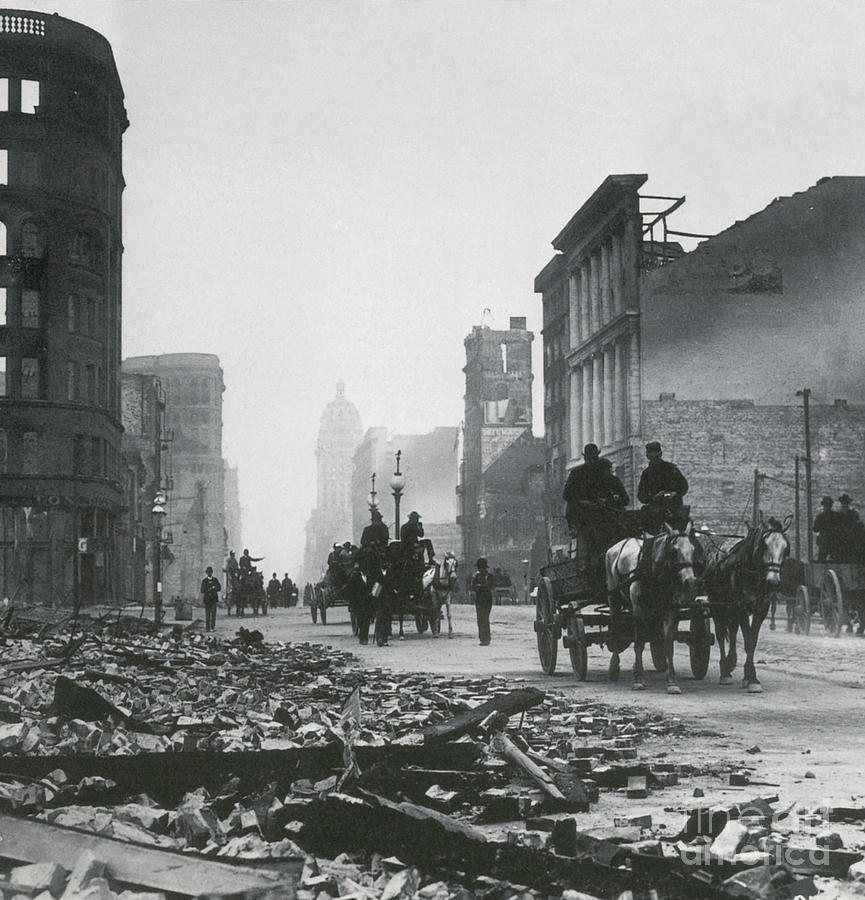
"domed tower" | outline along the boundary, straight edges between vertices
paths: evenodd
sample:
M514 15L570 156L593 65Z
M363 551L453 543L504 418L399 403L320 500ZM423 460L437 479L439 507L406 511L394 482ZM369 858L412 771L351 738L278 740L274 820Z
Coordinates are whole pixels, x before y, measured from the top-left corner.
M100 601L119 596L118 535L116 519L123 504L120 464L120 389L122 136L128 125L122 89L109 42L91 29L58 16L0 8L0 477L0 594L30 599Z

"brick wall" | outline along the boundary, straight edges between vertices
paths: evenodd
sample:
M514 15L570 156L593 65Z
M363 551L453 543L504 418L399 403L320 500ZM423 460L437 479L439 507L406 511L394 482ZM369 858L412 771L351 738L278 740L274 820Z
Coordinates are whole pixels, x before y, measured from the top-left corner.
M794 514L794 458L804 455L804 416L802 406L761 406L749 400L719 401L689 401L668 400L643 402L646 440L660 440L666 457L680 467L691 485L688 496L694 521L718 530L740 532L743 517L750 517L754 474L755 469L789 484L766 479L761 482L761 506L766 516ZM865 447L865 406L811 405L811 430L814 513L819 511L819 499L826 493L836 498L846 490L854 499L854 504L865 510L865 467L862 454ZM802 544L804 553L807 532L805 526L804 463L801 467Z

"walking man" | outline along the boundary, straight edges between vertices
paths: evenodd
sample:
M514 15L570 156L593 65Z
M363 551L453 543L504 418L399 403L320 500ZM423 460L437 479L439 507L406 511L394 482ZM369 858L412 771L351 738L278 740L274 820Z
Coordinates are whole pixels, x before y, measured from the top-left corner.
M476 564L477 570L472 580L472 586L475 596L475 603L478 628L479 642L481 646L489 646L491 638L489 619L493 602L493 576L489 573L487 560L483 557L478 559Z
M218 579L213 576L213 569L209 565L206 569L206 576L201 583L201 592L203 596L205 608L206 630L207 632L215 630L216 615L216 610L221 589L221 585Z
M275 571L267 586L266 592L267 600L267 605L271 608L278 608L280 604L282 589L281 584Z
M293 605L292 600L294 592L294 585L291 579L289 578L288 573L284 573L284 577L281 583L281 589L283 606L288 607Z

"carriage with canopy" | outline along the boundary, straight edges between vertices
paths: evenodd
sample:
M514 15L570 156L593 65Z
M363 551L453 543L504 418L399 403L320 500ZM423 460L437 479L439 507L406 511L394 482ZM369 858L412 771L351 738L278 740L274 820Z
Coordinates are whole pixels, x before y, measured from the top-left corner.
M850 630L857 625L861 633L865 605L865 564L856 562L822 561L802 562L791 559L782 571L782 592L786 595L787 617L787 630L800 634L809 635L814 614L818 615L826 632L833 637L839 636L845 627Z
M540 570L534 626L541 669L550 676L556 671L559 640L568 651L572 668L579 681L586 680L588 673L588 648L595 644L610 651L609 680L618 680L620 672L620 655L634 641L635 621L627 595L622 593L609 594L606 587L603 549L598 550L585 527L577 526L568 544L552 552L551 562ZM679 609L678 623L689 622L688 630L676 628L675 641L688 644L692 676L700 681L707 673L711 646L714 640L710 630L708 606L693 605ZM624 510L613 513L608 547L627 537L636 537L640 535L641 511ZM666 671L666 661L663 631L660 625L649 640L653 663L657 671Z

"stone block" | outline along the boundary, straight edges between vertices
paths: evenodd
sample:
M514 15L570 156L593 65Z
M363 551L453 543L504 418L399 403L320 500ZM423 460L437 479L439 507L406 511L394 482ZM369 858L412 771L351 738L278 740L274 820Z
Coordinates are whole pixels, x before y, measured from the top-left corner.
M67 873L65 869L55 863L46 862L16 867L10 874L10 886L24 893L36 894L46 891L57 897L61 894L65 885Z
M69 877L63 896L63 900L75 900L94 879L100 879L105 875L106 863L96 858L92 852L88 850L83 853L76 863Z
M731 860L743 846L749 837L748 828L736 821L729 821L711 845L710 852L716 858L724 860Z

